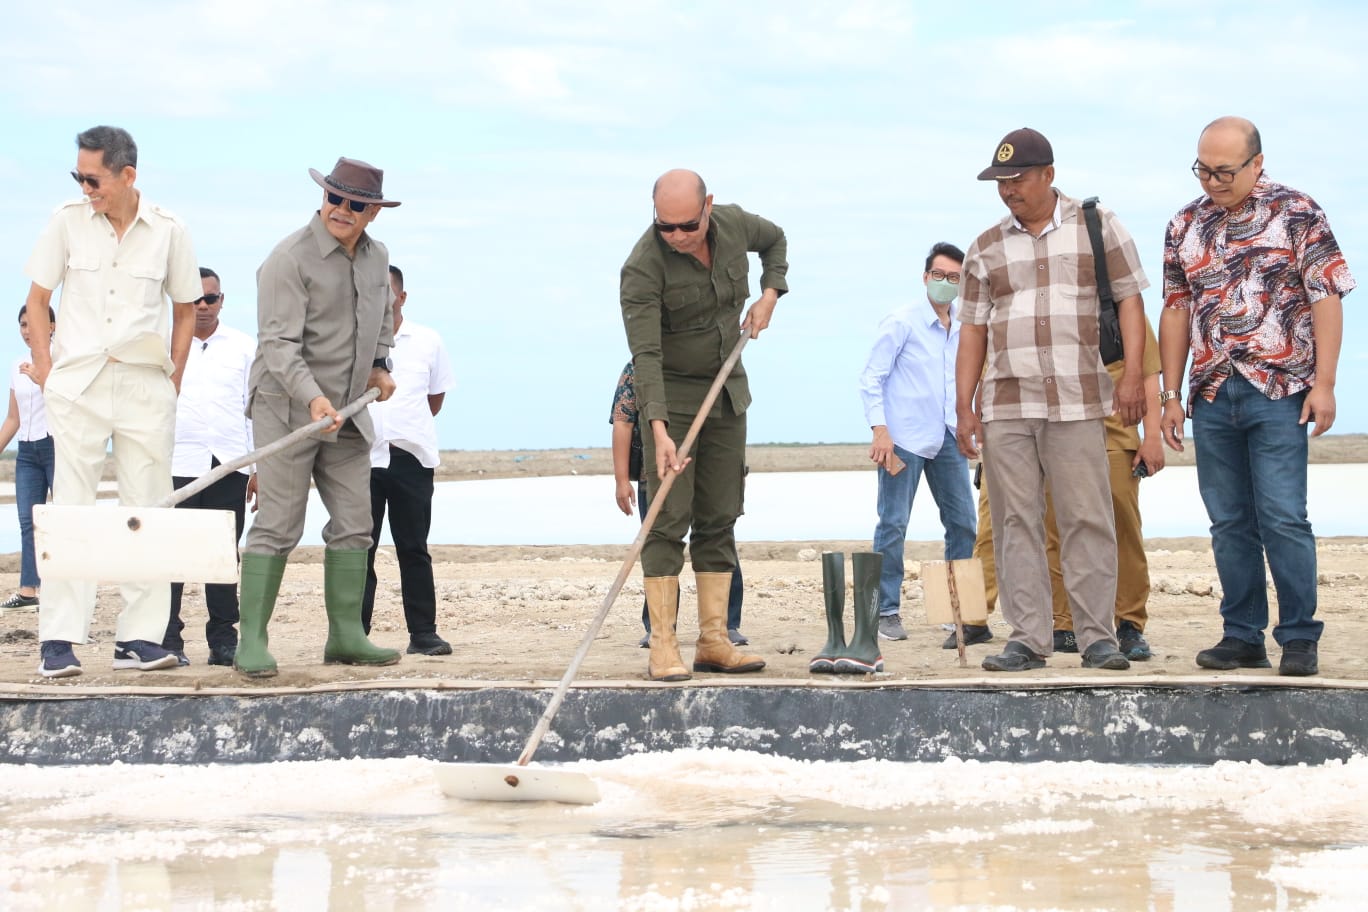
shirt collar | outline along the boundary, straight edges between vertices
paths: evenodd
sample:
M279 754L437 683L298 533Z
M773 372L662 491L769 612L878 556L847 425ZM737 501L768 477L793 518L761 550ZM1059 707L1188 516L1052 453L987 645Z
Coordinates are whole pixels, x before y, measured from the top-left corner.
M1061 226L1063 218L1063 195L1055 189L1056 203L1049 223L1041 233L1040 238ZM1011 226L1024 233L1030 234L1014 214L1009 214L1009 221Z
M924 301L922 313L922 322L929 328L934 328L940 324L940 318L929 298ZM950 329L954 328L956 317L956 309L953 301L950 306L949 314L950 320Z

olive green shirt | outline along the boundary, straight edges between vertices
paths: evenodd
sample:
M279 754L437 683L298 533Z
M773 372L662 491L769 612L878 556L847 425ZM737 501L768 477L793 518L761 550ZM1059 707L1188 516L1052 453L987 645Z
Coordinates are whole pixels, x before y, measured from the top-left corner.
M640 238L621 269L620 304L633 361L640 420L668 420L669 413L692 414L698 411L724 361L739 341L742 313L749 295L748 251L758 252L762 265L761 288L787 293L787 241L780 227L735 205L714 205L707 234L712 256L712 269L705 268L694 256L675 252L651 226ZM724 398L730 402L731 414L742 415L751 401L745 370L739 361L725 383L726 397L720 397L709 415L720 415Z

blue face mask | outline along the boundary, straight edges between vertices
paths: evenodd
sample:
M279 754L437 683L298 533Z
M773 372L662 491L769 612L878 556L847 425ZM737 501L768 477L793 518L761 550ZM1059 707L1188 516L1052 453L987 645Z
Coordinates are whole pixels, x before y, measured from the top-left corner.
M958 296L959 290L958 285L943 279L930 279L926 285L928 297L936 304L947 305L955 301Z

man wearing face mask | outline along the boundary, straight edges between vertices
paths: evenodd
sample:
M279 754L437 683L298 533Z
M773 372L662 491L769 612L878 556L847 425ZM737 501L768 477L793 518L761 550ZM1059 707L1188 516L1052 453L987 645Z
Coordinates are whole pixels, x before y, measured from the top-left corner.
M904 569L904 540L919 479L924 473L945 529L945 560L971 558L975 539L975 513L966 460L957 447L955 366L960 329L951 312L957 297L964 254L958 247L943 241L932 246L925 263L926 300L908 304L885 317L859 381L866 418L874 434L869 457L878 467L878 520L872 548L883 555L880 585L879 636L894 641L908 638L900 619L900 600Z

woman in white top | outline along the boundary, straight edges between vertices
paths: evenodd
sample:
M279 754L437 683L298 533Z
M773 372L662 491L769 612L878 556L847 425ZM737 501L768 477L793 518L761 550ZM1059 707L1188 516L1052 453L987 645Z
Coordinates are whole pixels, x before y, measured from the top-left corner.
M17 434L18 440L15 473L15 495L21 533L21 573L19 590L0 604L0 609L37 608L40 582L35 562L32 516L33 506L46 502L52 489L54 469L53 441L48 429L42 389L30 378L31 364L21 357L12 368L8 413L0 429L0 450L5 449ZM30 344L26 307L20 307L18 321L25 346ZM50 318L55 330L56 316L49 306Z

